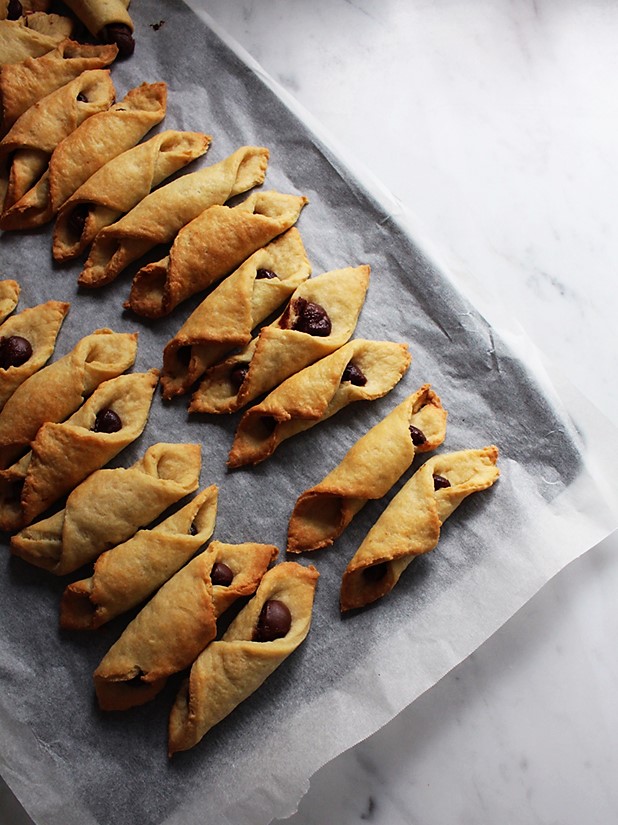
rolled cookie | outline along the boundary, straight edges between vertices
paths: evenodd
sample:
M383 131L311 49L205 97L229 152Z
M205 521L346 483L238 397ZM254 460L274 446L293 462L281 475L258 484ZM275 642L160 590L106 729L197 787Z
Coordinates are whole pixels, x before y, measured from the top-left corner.
M168 398L187 392L208 367L220 360L232 349L250 343L252 329L276 310L310 274L311 269L298 229L292 228L250 257L241 266L206 297L164 349L162 378L163 396Z
M213 484L198 494L187 504L153 528L140 530L130 539L101 554L95 562L92 576L68 585L63 594L60 606L60 624L63 629L82 630L97 629L117 616L135 607L146 600L178 571L210 538L214 529L217 508L218 490Z
M197 489L201 462L199 444L171 444L159 443L148 448L143 457L129 468L100 469L93 473L68 496L65 509L22 530L11 539L11 552L32 564L57 575L73 572L83 565L94 560L104 551L124 541L156 518L170 505Z
M20 292L20 287L17 281L10 279L0 280L0 323L3 323L6 318L12 313L18 304Z
M106 43L114 43L118 46L121 57L128 57L133 54L135 44L133 36L134 26L128 11L130 0L65 0L66 4L82 22L94 37Z
M237 706L261 686L264 682L304 640L309 632L318 573L314 567L305 567L293 562L285 562L276 566L265 574L256 594L232 622L220 641L212 642L196 660L175 701L169 720L169 755L194 747L211 728L233 711Z
M28 448L42 425L49 421L63 421L75 411L100 383L123 372L134 363L137 349L137 334L116 333L108 329L101 329L81 339L70 353L35 373L16 389L0 413L0 469L6 468Z
M439 398L427 384L401 402L397 407L356 442L337 466L318 484L301 494L296 503L288 527L287 551L296 553L324 548L333 544L368 500L381 499L410 466L416 454L432 451L442 444L445 438L447 413L442 406Z
M365 538L347 567L342 579L340 605L342 611L360 608L379 599L391 591L404 571L416 556L432 550L438 544L441 526L468 495L489 488L499 478L499 471L495 465L498 457L498 449L493 445L477 450L469 450L432 457L417 471L392 500Z
M167 88L165 83L143 84L128 92L124 99L110 108L89 118L60 142L51 155L47 171L28 192L3 213L0 228L7 230L33 228L48 222L69 197L95 172L108 162L136 144L147 132L162 120L165 114Z
M58 261L65 261L79 256L95 238L99 231L113 223L133 208L166 178L206 152L210 143L210 137L201 133L167 130L128 150L109 161L84 182L60 208L54 229L53 242L53 258Z
M167 315L182 302L193 295L206 289L229 274L252 254L296 223L307 199L302 196L286 195L275 192L258 192L252 194L242 203L234 207L219 205L212 206L180 230L167 257L140 269L134 278L129 298L123 306L142 316L156 318Z
M2 167L0 179L0 199L4 201L3 214L29 191L47 171L52 153L59 143L92 115L106 110L113 103L115 92L109 71L102 69L83 72L80 76L40 100L22 114L0 143L0 163Z
M39 57L27 59L20 63L0 67L0 98L2 102L2 108L0 124L0 135L4 135L24 112L44 97L78 77L84 71L104 68L112 63L117 53L117 47L113 45L99 45L81 44L66 38L51 51Z
M34 307L25 309L7 320L0 327L0 412L7 400L23 382L36 372L46 363L53 353L59 331L70 306L69 302L49 301Z
M362 400L374 400L387 394L401 378L409 366L410 356L406 344L355 339L329 355L287 379L261 402L245 412L238 426L228 460L228 466L232 468L258 463L269 457L283 441L326 420L348 404Z
M213 542L209 547L172 577L155 595L128 626L100 663L93 676L99 705L103 710L123 710L149 701L161 690L169 676L191 665L206 646L216 635L216 621L221 612L236 599L254 592L277 550L274 546L251 543L236 546ZM216 564L223 564L234 574L228 586L217 584Z
M228 199L262 183L265 176L269 154L267 149L256 147L242 147L223 161L190 174L184 175L149 194L116 223L103 229L97 236L79 279L81 285L95 287L111 282L130 264L158 245L171 243L180 229L212 205L225 203Z
M14 466L0 472L0 529L14 531L29 523L93 472L106 464L141 434L146 424L154 391L158 381L158 371L152 370L147 373L134 373L118 376L100 384L80 408L64 423L43 423L32 443L31 451Z
M207 371L189 406L189 412L214 413L231 413L278 385L288 377L342 346L352 335L364 302L369 282L370 269L367 265L324 273L308 280L297 289L284 313L271 324L261 329L257 337L246 347Z

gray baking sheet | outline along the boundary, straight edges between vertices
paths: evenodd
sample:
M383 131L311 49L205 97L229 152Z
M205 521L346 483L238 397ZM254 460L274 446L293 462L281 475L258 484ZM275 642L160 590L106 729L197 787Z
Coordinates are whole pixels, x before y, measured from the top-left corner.
M154 702L128 713L103 715L96 707L90 674L128 620L122 617L93 635L58 631L58 602L67 579L58 580L9 555L6 538L0 580L0 771L36 822L48 825L194 825L210 822L258 825L292 812L312 773L332 757L379 728L485 640L559 569L608 533L616 523L615 511L603 502L583 441L558 399L422 251L396 216L285 103L263 78L184 4L146 0L133 4L137 47L133 58L112 68L119 98L140 81L169 83L168 114L159 128L201 130L213 135L211 151L188 170L214 163L245 143L268 146L271 159L265 187L307 195L310 201L298 223L315 273L368 262L373 275L355 336L408 342L414 361L401 383L385 399L351 406L325 423L282 445L272 458L258 466L228 473L225 463L238 417L187 417L185 397L165 404L157 394L145 434L113 462L128 467L152 442L197 441L203 445L202 485L219 484L220 500L215 537L223 541L270 541L284 550L287 522L297 495L328 472L358 437L421 384L431 382L450 414L444 451L498 444L502 477L493 489L468 499L445 526L438 549L414 562L388 599L343 620L338 611L339 579L354 550L400 484L382 501L369 503L332 550L306 556L320 571L312 630L306 642L256 693L191 751L167 761L166 720L179 681L175 678ZM71 310L58 339L55 358L65 354L82 335L102 326L141 334L135 370L160 366L163 345L176 332L198 299L186 303L161 322L145 322L122 310L132 271L107 288L89 292L75 287L80 265L55 266L50 259L51 228L0 236L1 273L22 283L20 309L52 298L72 301Z

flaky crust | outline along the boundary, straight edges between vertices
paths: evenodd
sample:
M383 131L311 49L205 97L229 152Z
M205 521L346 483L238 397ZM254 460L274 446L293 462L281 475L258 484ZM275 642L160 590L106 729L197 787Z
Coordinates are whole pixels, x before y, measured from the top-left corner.
M97 236L79 279L81 285L92 287L100 286L113 280L131 263L159 244L171 243L180 229L212 205L225 203L228 199L262 183L265 177L269 154L267 149L258 147L242 147L219 163L180 177L149 194L116 223L103 229Z
M299 231L293 227L251 256L204 299L165 348L163 355L163 370L161 380L164 398L168 398L187 392L208 367L220 360L231 349L248 344L251 338L251 331L288 299L297 287L309 277L311 270ZM277 277L258 277L259 270L267 270Z
M95 37L101 36L103 29L109 24L120 24L125 25L133 32L134 26L128 11L130 0L64 0L66 4L75 14Z
M26 309L6 320L0 328L0 339L18 335L28 340L32 348L32 356L20 366L11 366L6 369L0 368L0 412L7 400L23 382L36 372L46 363L53 353L58 333L70 307L68 302L51 301Z
M155 388L158 381L158 371L152 370L147 373L135 373L117 376L99 385L82 406L65 422L43 424L33 441L31 451L16 465L6 470L0 470L0 529L14 531L29 523L93 472L106 464L141 434L146 424ZM118 415L122 423L121 429L112 433L94 431L97 413L108 408ZM17 485L21 485L21 495L16 494Z
M327 419L349 404L361 400L372 400L386 395L402 377L411 362L407 345L389 342L355 339L331 354L287 379L261 402L248 410L239 422L227 464L232 468L261 462L270 456L282 441ZM350 362L362 370L367 380L365 386L358 386L348 381L341 381L344 370Z
M285 312L273 323L261 329L257 337L244 349L209 369L191 401L189 412L228 413L236 411L302 369L336 350L348 341L354 330L364 302L369 283L370 269L367 265L323 273L305 282L295 291ZM325 309L333 325L329 335L321 337L290 328L289 318L298 302L304 300L316 303ZM239 387L232 381L232 374L236 367L248 365L247 373Z
M68 496L65 509L20 531L11 540L12 552L32 564L58 575L69 573L98 557L101 552L126 540L142 527L148 524L172 504L197 489L201 462L201 447L196 444L172 444L158 443L147 449L143 457L131 467L99 470L93 473Z
M0 135L4 135L25 111L44 97L75 79L84 71L105 68L113 62L118 52L116 44L104 45L81 44L66 38L51 51L39 57L31 57L17 64L0 66L0 98L2 102L2 109L0 113Z
M318 573L314 567L305 567L293 562L285 562L276 566L265 574L255 596L237 616L220 641L212 642L197 659L191 669L189 677L181 688L171 712L169 723L169 755L188 749L197 744L210 729L229 714L264 682L285 659L298 648L309 632ZM272 599L284 602L290 611L293 623L285 637L268 642L253 641L253 635L264 603Z
M21 20L7 20L0 20L0 65L19 63L31 57L38 57L47 53L54 49L58 42L57 38L44 34L25 26Z
M304 196L286 195L276 192L257 192L235 207L213 205L180 230L167 257L140 269L134 278L129 298L124 306L137 314L152 318L165 316L186 299L210 286L229 274L252 254L296 223L307 200Z
M498 448L492 445L485 448L438 455L430 459L418 470L393 499L369 532L344 572L341 588L340 605L342 611L359 608L377 600L391 591L404 571L414 558L435 548L439 541L441 525L468 495L491 487L500 475L495 465L498 458ZM434 474L449 480L451 486L434 490ZM377 567L374 575L364 571Z
M417 451L421 453L432 451L442 444L445 438L447 414L439 398L428 385L424 385L406 399L355 443L342 460L320 483L301 494L296 503L288 527L287 551L296 553L323 548L333 544L368 500L381 499L410 466ZM411 435L410 426L421 431L427 440L415 447Z
M62 422L73 413L101 382L121 374L134 363L137 349L137 334L116 333L109 329L101 329L81 339L70 353L35 373L20 385L6 403L0 415L0 468L6 468L29 447L41 426L47 421Z
M26 194L43 177L48 181L47 171L50 157L56 146L90 117L109 108L113 103L115 92L109 70L100 69L83 72L80 76L38 101L20 117L0 143L0 159L4 164L3 181L0 181L0 196L5 190L3 214ZM45 194L42 184L41 198Z
M53 258L58 261L73 259L81 254L103 228L113 223L133 208L166 178L206 152L210 143L210 137L202 133L167 130L111 159L82 184L59 210L53 237ZM75 208L87 212L81 234L77 234L71 223Z
M237 598L254 592L277 550L274 546L250 543L234 546L214 541L205 551L190 562L167 582L129 625L95 670L94 679L99 705L104 710L123 710L148 701L161 689L169 676L189 666L216 635L216 618ZM213 586L210 577L215 561L224 561L237 573L229 587Z
M12 313L18 304L20 292L20 287L17 281L10 279L0 280L0 323L3 323L8 316Z
M165 83L142 84L130 90L122 101L87 119L60 142L50 156L48 176L44 176L21 198L2 214L1 228L10 230L32 228L48 222L69 197L94 173L106 163L133 146L152 128L163 119L166 109L167 88Z
M65 629L78 630L94 630L143 602L176 573L211 538L215 523L219 489L213 484L195 496L191 501L153 528L140 530L127 541L101 554L95 563L92 576L68 585L63 594L60 607L60 626Z

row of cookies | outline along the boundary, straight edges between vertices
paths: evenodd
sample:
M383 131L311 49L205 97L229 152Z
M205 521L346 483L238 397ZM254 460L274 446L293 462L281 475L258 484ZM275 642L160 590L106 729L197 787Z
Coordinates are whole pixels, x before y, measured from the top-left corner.
M64 8L61 14L51 11L53 4L52 0L0 0L0 66L13 64L49 53L61 42L69 38L82 38L80 28L85 27L90 36L100 43L112 44L121 57L129 57L134 51L135 43L133 38L134 26L128 10L130 0L64 0ZM75 17L68 17L65 11L72 12Z

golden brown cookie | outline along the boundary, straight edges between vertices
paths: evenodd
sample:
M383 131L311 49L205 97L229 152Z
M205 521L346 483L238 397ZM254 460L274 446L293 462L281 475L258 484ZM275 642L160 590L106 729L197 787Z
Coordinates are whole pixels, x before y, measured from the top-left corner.
M356 339L287 379L261 402L248 410L240 420L229 455L228 466L232 468L258 463L269 457L283 441L327 419L349 404L361 400L373 400L387 394L401 378L409 366L410 356L406 344Z
M118 51L116 45L101 45L81 44L66 38L51 51L39 57L26 59L20 63L0 66L0 98L2 102L2 108L0 124L0 135L4 136L21 115L29 108L44 97L78 77L83 71L105 68L113 62Z
M60 627L74 630L94 630L145 601L178 571L210 538L214 529L217 508L218 490L214 484L198 494L187 504L153 528L140 530L130 539L101 554L95 563L92 576L68 585L63 594L60 607Z
M81 407L66 421L59 423L48 422L42 425L32 443L31 452L7 470L0 470L0 529L14 531L29 523L93 472L106 464L141 434L146 424L155 388L158 381L158 371L152 370L147 373L134 373L118 376L99 385Z
M66 4L86 27L95 38L107 43L113 42L119 46L121 57L128 57L133 53L135 45L133 37L134 25L128 10L130 0L65 0Z
M134 363L137 349L137 334L116 333L108 329L101 329L81 339L70 353L35 373L19 386L5 404L0 414L0 470L8 467L29 448L39 429L47 421L63 421L75 411L100 383L123 372Z
M158 245L171 243L180 229L212 205L225 203L228 199L262 183L265 177L269 154L267 149L258 147L242 147L223 161L190 174L184 175L149 194L122 218L112 225L104 228L96 237L79 280L80 285L92 287L101 286L112 281L130 264Z
M243 349L208 370L198 389L193 395L189 411L205 413L231 413L241 408L303 368L334 351L346 343L354 331L368 288L370 271L368 266L359 266L321 274L305 282L296 290L283 314L271 324L261 329L257 337Z
M18 303L20 292L20 287L17 281L10 279L0 280L0 324L14 311Z
M469 494L490 488L500 475L496 465L498 450L494 445L477 450L466 450L432 457L417 471L392 500L365 538L347 567L342 580L340 599L341 610L346 611L365 606L389 593L414 558L435 548L439 541L441 525Z
M51 155L48 170L30 190L9 208L4 210L0 223L0 228L7 230L34 228L48 222L69 197L100 168L126 150L134 146L146 133L163 119L166 109L167 88L165 83L144 83L128 92L124 99L105 111L99 112L86 120L60 142Z
M212 206L180 230L167 257L140 269L134 278L129 298L123 306L142 316L156 318L167 315L182 302L193 295L206 289L229 274L252 254L296 223L307 199L301 196L285 195L275 192L257 192L235 207L220 205Z
M40 369L52 355L56 344L56 339L70 306L68 302L50 301L34 307L28 308L6 320L0 327L0 412L7 400L24 381Z
M116 221L134 207L166 178L206 152L210 143L210 137L201 133L167 130L128 150L109 161L92 175L60 208L54 230L52 255L56 261L70 260L80 255L94 239L100 230Z
M55 48L59 41L57 37L42 33L33 28L24 25L24 17L16 20L0 19L0 65L17 64L31 57L36 57L46 54ZM59 39L64 39L65 34Z
M93 473L68 496L65 509L24 529L11 539L12 552L32 564L58 575L69 573L94 560L104 551L126 540L139 529L149 524L169 506L197 489L201 463L200 446L196 444L174 444L158 443L147 449L143 457L129 468L100 469Z
M48 169L50 158L57 145L87 119L95 114L106 110L113 103L115 92L109 71L101 69L83 72L80 76L40 100L23 113L0 143L0 162L2 166L0 180L0 198L3 202L3 214L26 194L35 185Z
M172 577L155 595L128 626L100 663L93 676L99 704L102 710L123 710L149 701L161 690L169 676L191 665L206 646L216 635L216 619L236 599L254 592L277 550L274 546L251 543L233 546L214 541L209 547ZM228 585L217 584L219 577L217 565L223 565L233 574Z
M257 251L205 298L165 347L163 357L163 370L161 379L164 399L187 392L208 367L220 360L232 349L250 343L252 329L275 311L310 275L311 269L298 229L291 228L281 236Z
M189 677L181 687L170 715L169 726L169 755L188 749L197 744L210 729L229 714L261 685L304 640L309 632L318 573L314 567L305 567L293 562L285 562L274 567L265 574L256 594L230 625L220 641L214 641L203 651L192 666Z
M432 451L442 444L445 438L447 414L439 398L427 384L406 399L355 443L339 464L318 484L301 494L296 503L288 527L287 551L296 553L320 549L331 545L338 538L367 501L381 499L410 466L416 454Z

